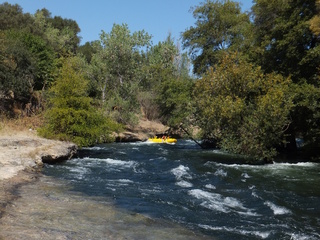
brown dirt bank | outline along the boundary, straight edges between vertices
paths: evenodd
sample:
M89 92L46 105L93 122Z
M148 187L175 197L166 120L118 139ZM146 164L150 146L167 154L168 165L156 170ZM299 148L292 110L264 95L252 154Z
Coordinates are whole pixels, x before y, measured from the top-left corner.
M129 142L142 141L146 141L148 138L165 134L166 135L173 134L168 132L171 130L168 126L166 126L159 122L155 121L150 121L146 119L140 119L138 124L134 127L126 127L125 131L117 135L116 136L116 142ZM182 135L182 133L176 132L174 134L178 136Z

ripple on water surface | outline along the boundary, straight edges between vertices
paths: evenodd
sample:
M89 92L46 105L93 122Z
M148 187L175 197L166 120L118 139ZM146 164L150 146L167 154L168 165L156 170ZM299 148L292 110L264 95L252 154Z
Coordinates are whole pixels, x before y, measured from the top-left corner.
M221 239L305 239L320 239L320 210L319 205L320 197L319 176L320 164L300 163L296 164L278 163L262 166L256 166L241 164L226 164L218 158L226 159L234 157L220 151L201 150L190 141L182 141L174 145L139 143L129 143L101 145L91 149L86 149L78 159L74 159L63 164L46 168L47 174L69 181L72 185L73 189L92 197L111 198L115 206L154 218L158 218L180 224L194 231L200 231L212 238L216 236Z

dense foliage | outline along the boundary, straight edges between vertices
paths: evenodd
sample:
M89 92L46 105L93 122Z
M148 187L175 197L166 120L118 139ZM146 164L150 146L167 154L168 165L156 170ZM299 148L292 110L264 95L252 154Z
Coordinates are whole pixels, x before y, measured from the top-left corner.
M111 135L112 131L116 131L119 127L115 122L105 116L92 106L92 99L87 96L88 84L88 80L85 79L81 68L81 58L75 57L63 61L63 65L57 78L50 90L51 96L49 102L51 106L46 113L47 124L40 130L40 134L46 137L72 141L80 146L85 146L92 145L103 142L108 142L112 140Z
M189 47L194 60L195 68L195 73L207 72L196 85L195 89L197 121L202 128L204 136L216 138L220 146L231 152L240 153L259 159L273 157L278 150L297 151L296 138L303 138L305 148L309 154L316 153L315 149L319 149L319 108L320 104L319 85L319 64L320 60L319 31L319 1L313 0L291 0L277 1L255 0L251 14L252 21L248 22L249 14L240 12L239 4L228 0L223 1L207 1L194 9L194 15L197 19L196 26L189 29L183 34L184 46ZM232 58L235 50L241 53L241 58ZM252 82L256 87L252 89L247 88ZM230 19L237 19L233 23ZM292 82L285 79L290 78Z
M198 110L197 115L197 123L202 128L204 137L216 139L220 147L230 152L241 154L257 159L265 158L269 160L276 155L275 145L280 143L283 139L283 134L290 124L289 113L292 107L292 97L289 92L290 79L286 79L279 75L273 74L263 74L261 67L255 67L251 64L247 62L237 54L231 54L226 56L215 66L215 70L209 69L202 79L197 82L194 90L195 98L195 105Z
M247 14L241 12L240 4L238 2L228 1L206 1L205 3L195 8L193 12L193 15L196 19L195 27L191 27L183 33L184 46L189 48L192 56L194 67L194 73L201 75L201 74L205 73L208 68L214 66L219 60L226 49L238 50L245 45L246 41L244 34L246 33L246 29L250 26L249 17Z
M42 130L45 135L75 141L82 146L110 140L110 133L116 129L119 123L123 125L135 125L140 117L163 122L173 128L199 128L203 139L209 139L227 151L244 155L256 160L263 159L270 160L283 151L297 152L296 138L302 139L302 150L313 158L319 157L320 139L320 90L319 86L320 50L320 0L287 0L277 1L255 0L251 12L242 12L239 2L228 0L207 0L192 9L195 23L182 34L182 46L190 53L183 52L170 34L165 40L153 45L149 34L143 30L131 32L127 24L114 24L110 32L101 31L100 39L80 45L78 34L81 30L74 20L54 16L46 9L37 10L35 14L23 13L20 5L0 4L0 112L9 116L40 114L45 109L47 124ZM190 75L190 64L195 75Z

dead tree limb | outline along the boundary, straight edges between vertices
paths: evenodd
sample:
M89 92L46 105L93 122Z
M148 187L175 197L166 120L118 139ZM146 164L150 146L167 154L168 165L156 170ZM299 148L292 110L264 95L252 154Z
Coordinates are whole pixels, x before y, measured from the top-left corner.
M182 123L179 127L188 135L191 140L192 140L203 149L204 149L204 148L201 143L200 143L192 137L190 133L182 126Z

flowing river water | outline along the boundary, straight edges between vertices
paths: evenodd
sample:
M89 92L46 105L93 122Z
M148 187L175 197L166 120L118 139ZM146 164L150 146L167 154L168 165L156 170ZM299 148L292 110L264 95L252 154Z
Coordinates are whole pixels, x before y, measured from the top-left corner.
M290 163L276 163L268 165L257 165L235 164L237 157L214 150L202 150L193 142L180 140L176 145L154 144L145 142L104 144L81 150L78 157L57 165L46 165L43 171L43 176L35 183L20 188L20 197L11 208L11 214L4 219L9 222L4 228L2 237L11 236L9 239L188 239L278 239L298 240L320 239L320 164L307 162Z

